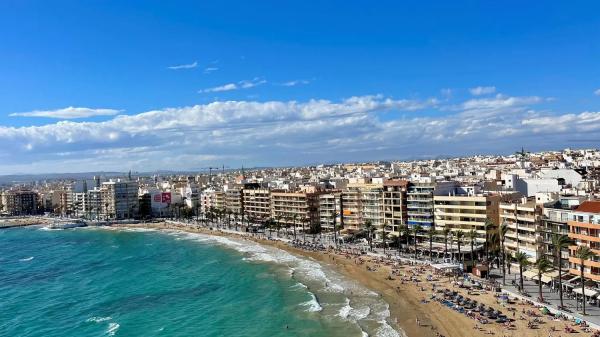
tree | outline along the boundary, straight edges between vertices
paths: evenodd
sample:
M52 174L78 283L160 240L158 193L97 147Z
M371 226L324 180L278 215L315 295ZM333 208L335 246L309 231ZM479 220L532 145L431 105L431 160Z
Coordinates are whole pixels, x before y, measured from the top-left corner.
M464 265L464 256L462 256L461 251L461 247L464 236L464 232L463 230L459 230L454 233L457 241L458 251L459 258L462 264Z
M544 302L542 291L542 284L541 277L542 279L542 274L548 271L552 268L552 264L545 256L541 256L536 262L535 265L538 270L538 282L539 298L542 303Z
M401 252L401 245L402 239L400 233L396 236L394 236L394 242L397 246L397 250L399 256Z
M471 229L468 233L467 235L469 239L470 243L471 255L471 259L472 269L475 265L474 250L474 245L475 241L478 236L477 232L473 229Z
M520 280L519 289L520 287L520 292L523 292L524 288L523 287L523 269L529 265L530 263L527 256L524 252L516 252L514 256L514 260L516 261L519 266Z
M405 225L400 225L398 229L399 233L399 235L401 235L405 236L406 240L406 247L408 250L409 244L409 239L410 229Z
M582 292L583 302L582 300L583 308L583 315L586 315L586 310L585 306L586 302L585 293L585 287L584 264L585 261L591 259L598 255L590 249L590 247L584 245L580 245L577 249L575 253L575 258L580 259L580 275L582 282Z
M272 218L268 218L265 223L265 227L269 230L269 237L273 236L272 235L272 231L274 226L275 220Z
M495 225L491 219L487 218L486 219L484 225L485 234L484 239L484 249L486 261L489 261L489 255L488 236L488 230L490 227L494 227Z
M415 261L418 257L417 256L417 235L423 230L422 226L418 225L417 225L413 228L414 237L414 241L415 257Z
M383 246L383 250L384 256L386 253L386 243L387 235L385 227L387 227L386 226L385 222L382 228L382 236Z
M296 240L296 223L298 215L296 214L295 213L292 217L293 228L293 232L294 240Z
M451 232L450 228L446 227L444 227L442 231L442 234L444 238L444 260L447 256L448 248L448 237L449 237Z
M436 231L434 226L432 225L428 228L427 233L429 240L429 249L430 261L433 261L433 238L437 235L437 231Z
M367 239L369 246L369 250L372 251L372 233L374 229L374 228L373 224L371 220L366 220L364 224L364 227L367 233Z
M558 279L559 285L559 291L560 307L562 308L564 307L563 300L562 273L562 251L572 244L572 240L568 236L564 234L560 235L558 234L554 234L551 239L554 256L554 260L558 262L558 269L559 275Z
M501 248L501 259L502 265L503 285L507 284L506 283L506 257L505 244L506 234L508 231L508 225L504 222L503 222L499 229Z
M308 220L304 219L302 221L302 229L303 239L303 243L307 242L305 240L305 235L306 231L305 229L305 225L307 221Z

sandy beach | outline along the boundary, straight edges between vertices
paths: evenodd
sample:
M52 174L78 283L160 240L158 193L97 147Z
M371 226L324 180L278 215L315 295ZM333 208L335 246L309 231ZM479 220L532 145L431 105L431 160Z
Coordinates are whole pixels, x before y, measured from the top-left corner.
M270 240L257 237L201 228L196 228L168 223L147 223L141 224L114 225L114 226L162 229L171 229L250 240L265 245L273 246L299 256L311 258L358 282L381 295L390 306L390 319L397 329L401 329L409 336L444 336L448 337L461 336L520 336L524 337L551 336L566 336L571 334L564 331L566 326L573 328L578 336L591 336L593 332L585 332L583 328L571 322L557 319L553 320L551 316L543 315L539 309L528 303L516 301L509 305L500 303L491 291L472 291L456 286L446 277L435 277L428 281L426 275L434 275L429 266L413 266L406 264L394 267L395 273L392 273L392 267L373 257L362 256L358 257L347 254L335 253L331 250L326 252L305 250L278 240ZM432 285L437 289L449 289L493 308L501 311L514 321L508 325L492 322L483 325L465 314L447 307L438 301L430 299L434 294L439 298L441 294L433 292Z

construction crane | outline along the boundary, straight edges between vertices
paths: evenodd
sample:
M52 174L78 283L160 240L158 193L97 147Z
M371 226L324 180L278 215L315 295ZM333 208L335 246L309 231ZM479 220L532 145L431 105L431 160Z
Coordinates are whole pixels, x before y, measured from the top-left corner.
M209 170L209 181L212 177L212 170L217 170L222 169L222 173L224 174L225 168L230 168L227 166L223 165L220 167L203 167L199 169L202 170Z

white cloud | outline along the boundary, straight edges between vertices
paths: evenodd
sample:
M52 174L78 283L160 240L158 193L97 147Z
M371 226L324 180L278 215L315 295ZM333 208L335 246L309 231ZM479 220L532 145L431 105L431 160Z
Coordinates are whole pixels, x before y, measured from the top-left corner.
M283 86L291 87L299 85L305 85L310 83L310 81L308 80L291 80L293 81L288 81L280 84Z
M204 73L207 74L209 74L218 70L220 69L217 67L207 67L204 69Z
M169 69L174 70L187 69L191 69L196 68L198 64L197 61L192 62L194 63L188 64L184 64L172 66L166 67Z
M203 93L218 92L230 91L238 89L238 85L234 83L229 83L227 84L215 87L204 89L199 91L199 93Z
M488 94L491 94L496 92L496 87L492 86L476 86L478 87L470 88L469 91L472 95L477 96Z
M96 116L109 116L116 115L123 110L107 109L98 109L82 107L68 107L60 109L52 110L38 110L27 112L13 113L9 115L12 117L41 117L61 119L71 119L84 118Z
M594 91L594 94L598 96L600 96L600 89L598 89Z
M267 81L263 79L259 78L255 78L251 80L246 80L240 81L236 83L230 83L219 86L214 87L200 90L199 93L209 93L220 92L231 91L241 89L247 89L251 88L267 83Z
M404 158L429 154L433 156L471 153L510 152L523 145L554 147L571 145L566 139L573 134L593 134L600 131L600 112L562 114L534 111L535 105L546 101L539 97L512 97L500 95L489 98L472 99L452 106L446 106L436 98L421 100L392 98L375 95L351 97L340 101L317 99L305 101L219 101L206 104L149 111L133 115L121 115L102 122L85 122L63 121L41 126L14 127L0 126L0 140L4 145L0 150L0 174L21 171L65 171L116 170L189 169L225 163L230 166L283 165L350 160L366 160ZM425 115L420 111L433 111Z

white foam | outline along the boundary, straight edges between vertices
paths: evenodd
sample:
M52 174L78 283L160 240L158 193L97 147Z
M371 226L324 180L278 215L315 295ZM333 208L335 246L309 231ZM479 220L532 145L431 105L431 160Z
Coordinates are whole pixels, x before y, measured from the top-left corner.
M99 323L105 321L111 320L113 318L109 317L101 317L95 316L90 318L89 318L85 321L88 322L92 322Z
M360 331L362 332L362 337L369 337L368 333L363 330L364 331Z
M349 314L354 320L361 320L367 318L371 311L371 309L368 305L364 307L360 308L352 308L352 309Z
M400 333L393 328L384 320L378 322L382 325L377 329L376 333L376 337L401 337Z
M24 262L30 261L34 259L34 257L32 256L30 257L19 259L19 261Z
M350 301L347 297L345 300L346 301L344 306L340 308L338 315L339 316L345 319L349 316L353 308L350 305Z
M315 296L314 294L309 292L311 299L308 301L301 304L302 306L307 307L306 311L313 312L318 312L322 311L322 308Z
M51 228L48 226L42 226L44 227L40 227L39 230L48 231L59 231L63 229L58 228Z
M109 323L108 328L106 332L108 336L114 336L119 328L120 326L120 324L112 322L113 323Z
M380 295L366 288L354 281L346 278L332 270L324 268L322 264L310 258L301 258L275 247L261 245L253 241L199 233L192 233L176 230L161 230L161 232L174 236L175 238L200 242L218 244L237 251L243 254L246 261L266 262L280 264L289 268L289 275L298 282L290 287L291 289L300 288L310 289L317 292L325 292L342 293L351 298L357 297L358 301L351 300L355 308L350 306L350 299L346 298L345 303L339 310L336 316L355 322L365 319L373 320L378 322L382 325L377 329L377 333L371 332L373 336L385 337L402 336L386 322L390 315L389 305L382 300ZM309 312L321 312L323 308L313 293L309 292L311 299L299 305ZM367 332L363 332L363 336L368 336Z

